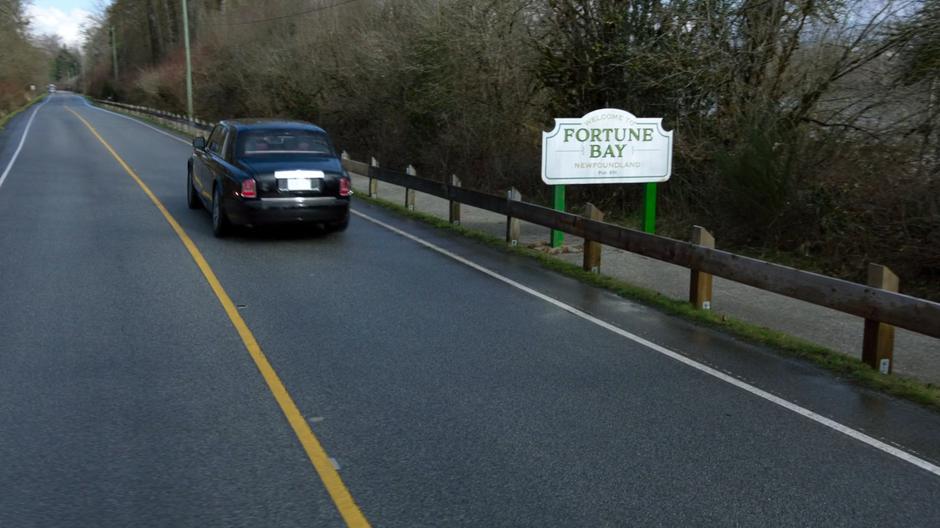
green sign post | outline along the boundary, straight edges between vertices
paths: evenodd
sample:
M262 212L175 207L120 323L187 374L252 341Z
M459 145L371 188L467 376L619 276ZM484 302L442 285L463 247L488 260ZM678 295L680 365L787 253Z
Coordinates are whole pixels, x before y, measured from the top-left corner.
M655 233L656 208L657 194L657 183L647 183L644 185L643 208L643 231L649 233Z
M555 185L553 188L554 197L553 202L555 211L565 212L565 185ZM559 247L563 244L564 238L564 232L556 230L551 230L550 243L550 247L555 248Z

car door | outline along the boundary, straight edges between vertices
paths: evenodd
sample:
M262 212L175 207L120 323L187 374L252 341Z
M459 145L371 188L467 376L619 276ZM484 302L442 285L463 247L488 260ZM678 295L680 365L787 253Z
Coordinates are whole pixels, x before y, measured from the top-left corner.
M213 158L213 145L216 145L218 150L221 150L220 141L223 134L223 125L217 125L210 134L204 149L195 151L195 155L193 171L193 177L197 190L205 201L211 200L212 184L214 179L214 175L211 167Z
M206 161L207 175L207 191L211 194L213 183L217 181L219 185L226 185L231 178L230 167L225 158L225 153L227 149L231 138L233 134L230 128L225 126L220 126L217 136L214 141L210 142L207 147L208 156ZM227 191L223 186L220 190L223 194Z

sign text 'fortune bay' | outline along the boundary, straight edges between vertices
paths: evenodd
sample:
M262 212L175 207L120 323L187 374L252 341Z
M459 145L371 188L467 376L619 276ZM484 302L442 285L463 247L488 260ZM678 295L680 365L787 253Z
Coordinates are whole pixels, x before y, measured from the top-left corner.
M631 142L653 142L654 128L569 128L564 130L564 143L575 141L581 143L589 143L589 157L593 159L600 158L623 158Z

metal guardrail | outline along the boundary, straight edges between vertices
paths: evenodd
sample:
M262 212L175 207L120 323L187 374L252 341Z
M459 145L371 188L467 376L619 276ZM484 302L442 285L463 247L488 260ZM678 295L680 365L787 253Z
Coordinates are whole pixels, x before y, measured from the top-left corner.
M168 124L177 124L181 130L187 126L200 131L210 131L216 124L198 119L189 120L187 116L148 107L97 99L93 99L96 104L116 107L128 112L147 115L168 121Z
M559 230L585 239L698 271L707 273L764 290L882 323L888 324L940 339L940 303L769 262L619 226L534 204L505 198L350 160L344 160L347 169L378 180L553 229Z

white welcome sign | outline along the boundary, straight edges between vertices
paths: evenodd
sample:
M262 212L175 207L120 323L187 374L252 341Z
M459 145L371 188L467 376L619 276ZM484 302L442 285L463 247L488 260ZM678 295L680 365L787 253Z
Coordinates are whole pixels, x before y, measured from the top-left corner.
M556 119L555 129L543 133L542 179L548 185L662 182L667 181L671 174L673 132L662 130L662 118L638 118L630 113L619 109L601 109L589 113L581 118L568 118Z

